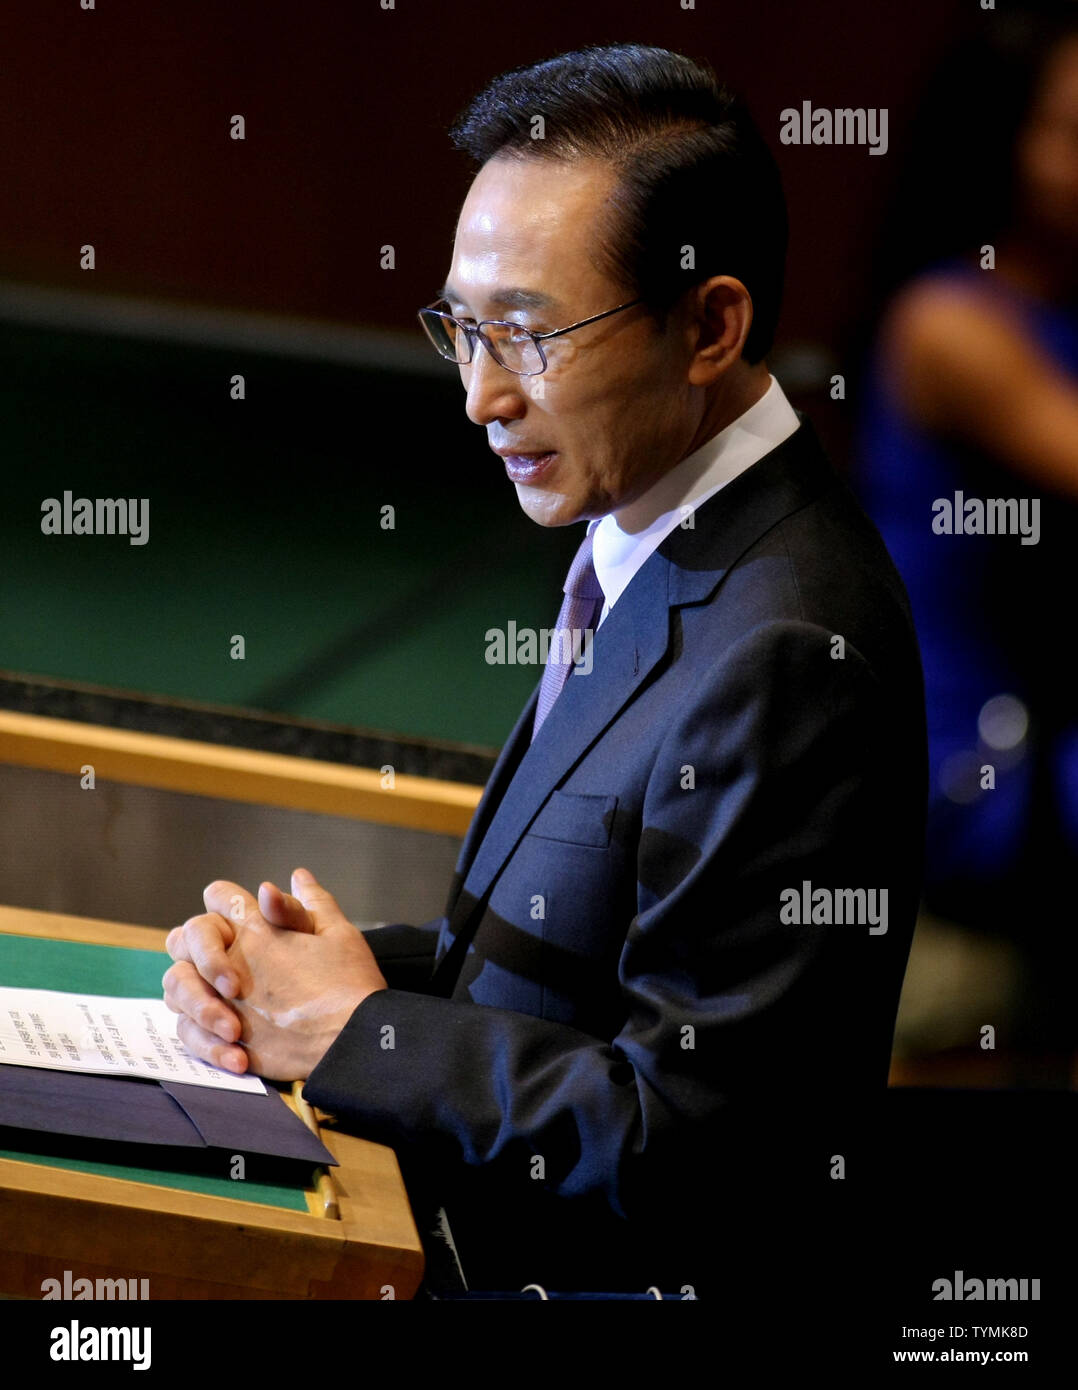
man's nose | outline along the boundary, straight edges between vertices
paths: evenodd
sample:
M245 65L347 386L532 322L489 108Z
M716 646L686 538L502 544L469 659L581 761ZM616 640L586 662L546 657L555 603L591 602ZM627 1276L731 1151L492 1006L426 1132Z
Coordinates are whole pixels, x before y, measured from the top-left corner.
M527 408L522 384L525 379L498 364L481 343L475 342L471 363L461 369L466 392L466 415L474 423L483 427L500 418L519 418Z

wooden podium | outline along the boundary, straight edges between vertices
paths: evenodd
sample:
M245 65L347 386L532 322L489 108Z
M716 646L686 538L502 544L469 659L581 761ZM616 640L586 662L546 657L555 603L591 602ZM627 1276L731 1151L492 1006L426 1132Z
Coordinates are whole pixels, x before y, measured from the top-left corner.
M183 1173L151 1174L119 1164L76 1164L46 1155L0 1156L0 1294L40 1300L44 1279L92 1279L147 1279L150 1299L411 1299L425 1269L423 1251L395 1155L388 1147L335 1131L331 1118L315 1112L321 1138L340 1163L332 1171L340 1215L329 1213L312 1175L310 1188L261 1190L264 1200L246 1200L204 1191L205 1181L186 1186ZM0 908L0 934L25 938L28 954L41 939L163 953L166 931L15 908ZM170 961L162 954L162 974Z

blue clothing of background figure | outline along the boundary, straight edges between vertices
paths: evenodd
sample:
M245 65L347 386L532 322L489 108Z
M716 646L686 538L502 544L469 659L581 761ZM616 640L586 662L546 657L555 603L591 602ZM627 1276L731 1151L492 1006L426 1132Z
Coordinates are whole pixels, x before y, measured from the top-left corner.
M1074 925L1065 890L1078 857L1078 706L1073 665L1075 564L1078 554L1078 506L968 443L925 431L904 412L879 345L871 360L859 430L855 486L888 545L909 592L924 663L931 771L925 892L928 908L980 929L1006 933L1044 966ZM1017 327L1062 369L1078 378L1078 313L1024 294L986 270L957 258L935 263L920 277L952 290L957 283L1013 317ZM1020 536L935 534L933 503L958 493L967 498L1040 498L1040 535L1036 544L1022 544ZM981 788L986 763L995 767L995 789ZM1037 1034L1049 1040L1042 1019Z

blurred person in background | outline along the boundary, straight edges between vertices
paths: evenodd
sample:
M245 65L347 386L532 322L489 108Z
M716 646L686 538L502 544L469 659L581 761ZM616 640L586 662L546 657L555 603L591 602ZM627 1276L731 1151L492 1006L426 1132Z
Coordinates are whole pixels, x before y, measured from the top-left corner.
M909 590L925 667L931 770L925 901L927 912L1013 948L1016 1008L995 1047L1013 1053L1015 1083L1066 1085L1075 1049L1070 987L1075 908L1071 894L1078 865L1078 703L1075 692L1073 563L1078 551L1078 3L1059 3L979 16L978 33L954 48L928 84L876 261L873 337L865 362L854 485L882 533ZM1026 534L969 534L971 500L1025 499ZM990 990L969 1012L964 1045L978 1047L981 1004L1001 997Z

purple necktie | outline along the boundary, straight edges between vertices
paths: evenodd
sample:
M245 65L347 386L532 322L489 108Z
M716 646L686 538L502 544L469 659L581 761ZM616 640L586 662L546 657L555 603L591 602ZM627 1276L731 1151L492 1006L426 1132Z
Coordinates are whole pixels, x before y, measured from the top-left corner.
M539 694L533 730L533 741L563 688L573 666L573 656L583 652L584 631L592 628L601 610L604 596L592 563L592 528L585 537L573 561L564 585L565 597L558 616L556 630L550 643Z

